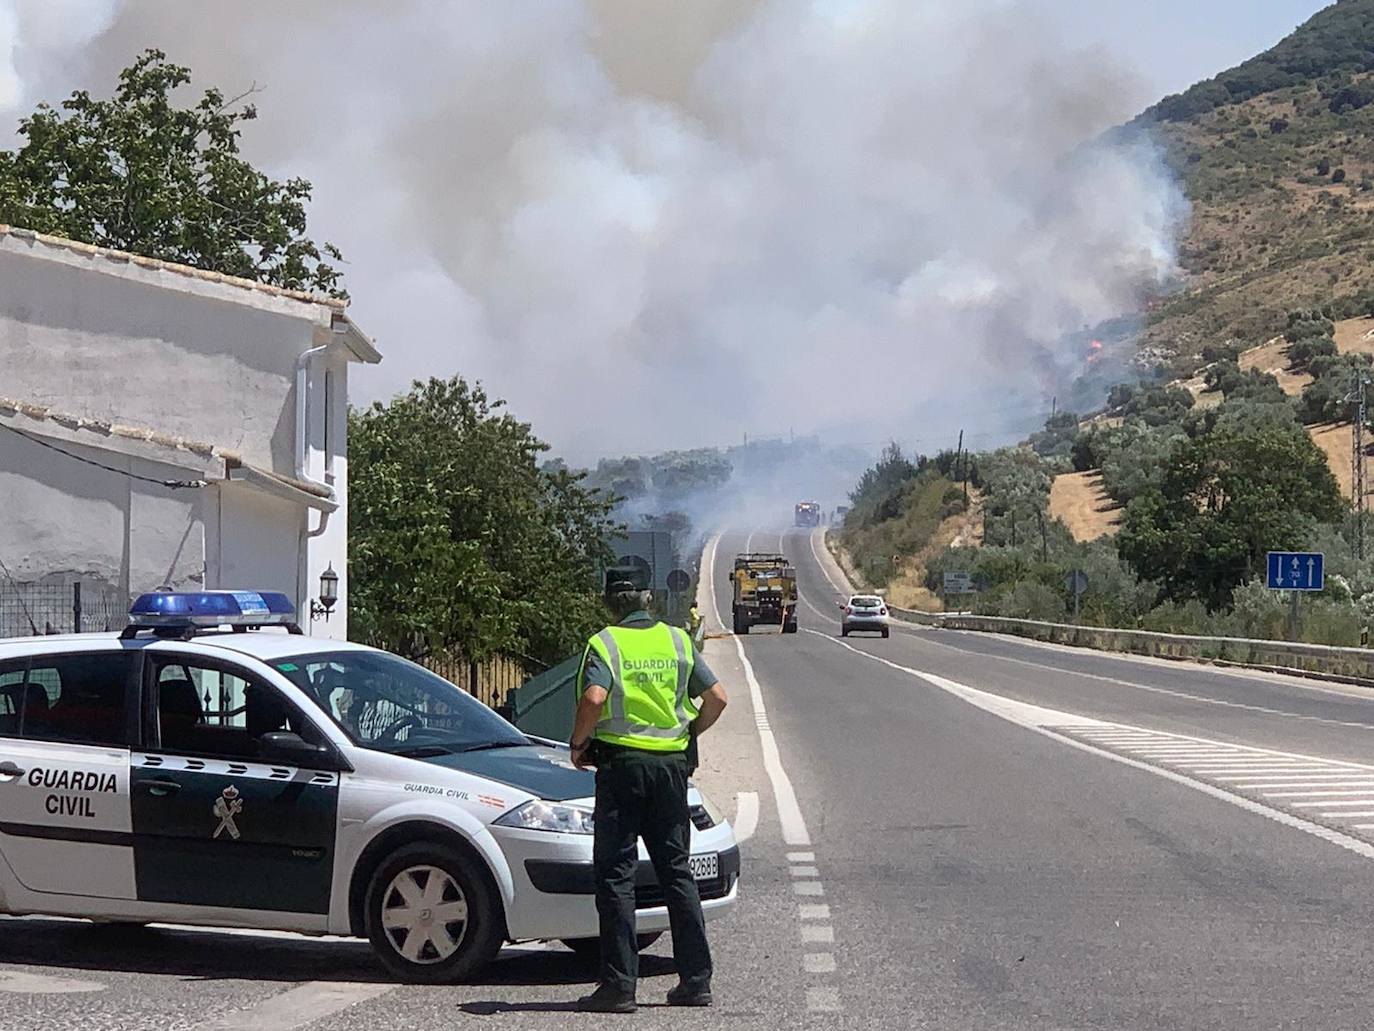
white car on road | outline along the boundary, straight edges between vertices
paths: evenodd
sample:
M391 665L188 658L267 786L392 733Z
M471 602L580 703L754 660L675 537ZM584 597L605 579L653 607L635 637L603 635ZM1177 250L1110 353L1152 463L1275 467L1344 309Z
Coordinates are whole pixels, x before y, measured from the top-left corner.
M841 623L841 637L847 636L852 632L860 631L879 632L883 638L889 637L889 611L883 598L875 595L856 594L851 596L846 602L840 604L843 611Z
M382 650L302 636L283 595L240 592L146 595L135 605L125 632L0 640L0 913L55 915L134 923L168 922L368 937L386 968L403 980L435 983L470 977L508 941L563 939L580 952L595 954L598 928L591 863L593 775L570 766L565 747L526 736L463 691L424 669ZM725 914L736 902L740 860L732 829L717 809L691 788L692 864L708 919ZM641 843L636 912L642 942L669 928L661 893Z

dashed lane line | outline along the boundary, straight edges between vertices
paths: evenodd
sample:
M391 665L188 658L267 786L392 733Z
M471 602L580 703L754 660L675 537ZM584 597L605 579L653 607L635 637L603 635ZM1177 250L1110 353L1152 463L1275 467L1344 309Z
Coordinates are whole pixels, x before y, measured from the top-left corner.
M893 662L814 631L807 631L861 656L923 681L999 717L1068 746L1164 778L1280 824L1307 833L1366 858L1374 859L1374 844L1360 836L1369 826L1347 822L1359 808L1374 806L1374 789L1363 798L1335 801L1308 794L1280 800L1241 793L1234 783L1220 784L1207 781L1195 763L1172 762L1131 754L1132 749L1181 743L1198 744L1213 748L1217 755L1233 756L1243 761L1268 759L1273 764L1267 769L1293 770L1290 760L1298 760L1309 767L1333 772L1374 774L1374 766L1227 743L1100 720L1020 702ZM1266 767L1245 766L1251 779L1259 776ZM1318 820L1341 821L1333 824Z
M782 763L779 748L768 717L760 683L739 637L733 639L748 688L765 769L771 784L785 844L795 850L787 853L794 895L801 899L821 898L825 893L810 836L793 788ZM830 907L826 904L801 900L798 904L798 937L804 945L834 944L834 930L830 922ZM841 1009L840 992L836 985L811 983L805 990L807 1012L836 1012ZM834 974L838 968L832 952L808 951L803 955L802 972L811 977ZM715 601L714 570L719 537L710 540L703 556L704 586L712 601L717 623L721 622ZM752 533L746 541L746 551L752 550ZM783 539L779 536L779 552L783 550Z
M739 637L732 637L745 677L760 743L764 767L771 784L785 843L790 846L810 846L811 839L791 782L782 763L777 742L770 725L760 683ZM711 561L702 560L708 596L715 598L714 565L719 539L718 535L709 542L706 551Z
M1374 723L1336 719L1253 704L1220 699L1177 690L1146 685L1120 678L1078 671L1017 658L979 652L981 657L1087 679L1097 680L1151 693L1202 703L1336 726L1374 731ZM817 566L828 583L841 595L848 593L832 577L816 546L818 532L810 535L810 549ZM962 649L931 639L927 630L921 630L924 641L935 646L968 654ZM1349 697L1341 692L1312 685L1297 685L1306 690ZM1204 668L1199 670L1233 677L1238 675L1230 671ZM828 617L807 599L808 607L824 618L833 619L833 615ZM1122 657L1108 655L1103 657Z
M291 1031L391 991L396 985L340 982L310 982L273 996L253 1006L221 1015L209 1021L194 1026L190 1031L262 1031L269 1028L273 1031Z
M108 986L101 982L38 974L20 970L0 970L0 993L32 995L59 995L97 992L105 990Z

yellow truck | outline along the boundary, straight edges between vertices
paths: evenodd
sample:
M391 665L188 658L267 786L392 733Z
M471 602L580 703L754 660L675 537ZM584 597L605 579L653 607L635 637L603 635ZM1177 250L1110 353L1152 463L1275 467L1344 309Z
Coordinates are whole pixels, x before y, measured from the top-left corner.
M733 587L732 615L734 634L748 634L751 627L763 625L778 627L782 633L796 633L798 595L795 569L782 554L760 553L746 553L736 556L732 577Z

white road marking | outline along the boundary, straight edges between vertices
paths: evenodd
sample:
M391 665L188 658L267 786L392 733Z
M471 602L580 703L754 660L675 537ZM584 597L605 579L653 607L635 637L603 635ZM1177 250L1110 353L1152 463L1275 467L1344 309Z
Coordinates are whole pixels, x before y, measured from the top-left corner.
M995 715L1062 744L1167 779L1254 814L1308 834L1369 859L1374 859L1374 844L1304 818L1308 815L1290 812L1246 796L1235 794L1234 790L1197 779L1193 771L1180 771L1110 750L1102 736L1112 737L1111 747L1120 747L1120 732L1132 732L1157 743L1170 740L1200 743L1254 755L1268 755L1278 759L1299 759L1327 769L1374 773L1374 768L1353 763L1240 746L1103 721L1020 702L893 662L822 634L815 634L860 656L916 678ZM1374 797L1348 803L1328 801L1286 803L1294 808L1324 808L1338 814L1339 809L1372 804Z
M1107 682L1133 689L1205 704L1244 710L1306 721L1374 731L1374 723L1340 720L1253 704L1220 699L1208 696L1153 686L1109 676L1078 671L1003 655L980 653L981 657L1071 676ZM1194 671L1235 677L1240 675L1227 671L1192 663ZM948 649L967 655L967 651L935 640L927 634L922 639L935 646ZM1350 699L1350 695L1303 684L1290 685ZM1097 652L1099 656L1125 661L1138 657L1123 653ZM1031 645L1046 644L1028 639L1012 637L1012 639ZM1073 653L1084 649L1072 649Z
M1367 795L1363 798L1351 800L1329 800L1310 802L1299 802L1287 803L1296 808L1321 808L1336 809L1346 807L1368 806L1374 803L1374 798Z
M825 578L835 590L839 594L843 596L851 593L847 588L839 584L831 575L825 562L817 550L816 543L818 537L824 534L824 529L818 529L808 536L813 557Z
M703 551L702 568L704 575L701 579L701 589L699 593L705 593L715 624L719 631L723 632L725 628L721 618L715 590L714 577L715 560L719 539L719 534L711 538Z
M76 994L103 991L107 986L100 982L37 974L22 971L0 970L0 993L44 995Z
M760 807L758 792L739 792L737 796L736 817L733 825L736 841L741 844L751 839L757 829Z
M317 981L307 983L273 996L253 1006L226 1014L194 1026L191 1031L262 1031L269 1028L273 1031L290 1031L391 991L396 985Z
M838 989L829 987L807 988L807 1010L813 1012L837 1012L841 1009Z
M771 784L785 843L792 846L810 846L811 840L791 783L783 766L775 736L767 723L767 715L760 684L738 636L733 638L748 687L760 739L763 763ZM709 593L714 598L714 558L719 538L715 537L708 545L712 560L710 564L703 562Z
M1272 784L1294 784L1299 786L1310 783L1316 785L1350 779L1350 774L1344 771L1339 773L1305 773L1291 774L1287 773L1231 775L1217 778L1222 781L1252 781L1259 775ZM1258 786L1237 783L1236 787Z
M773 788L774 799L786 845L804 848L812 843L790 781L782 764L779 748L769 722L760 684L739 636L733 638L749 690L765 768ZM803 897L822 897L824 892L813 850L787 852L794 894ZM798 929L801 941L834 943L834 930L828 923L809 923L805 921L829 920L829 905L816 903L800 903L798 907L800 920ZM839 988L824 986L807 988L808 1011L831 1012L840 1010ZM833 973L836 969L834 957L828 953L810 953L803 960L804 971L815 974ZM708 590L714 600L714 561L719 539L718 535L709 543L710 559L704 579L709 580ZM784 538L779 534L777 552L784 553ZM746 541L746 551L752 551L752 533Z
M1275 798L1308 798L1331 797L1366 796L1371 795L1371 785L1366 785L1357 790L1314 790L1267 792L1264 797Z
M1345 780L1323 781L1312 781L1290 782L1274 781L1255 783L1238 783L1233 786L1238 790L1261 790L1311 788L1362 787L1367 790L1374 789L1374 781L1355 781ZM1220 778L1225 780L1238 778Z

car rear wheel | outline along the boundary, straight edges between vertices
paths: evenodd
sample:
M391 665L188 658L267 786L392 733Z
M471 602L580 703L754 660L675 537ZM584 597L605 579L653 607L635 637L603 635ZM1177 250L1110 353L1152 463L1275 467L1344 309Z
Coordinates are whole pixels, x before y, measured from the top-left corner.
M562 943L576 954L578 960L589 966L599 964L600 960L600 938L590 938L562 939ZM636 937L638 951L646 950L659 940L663 933L662 931L640 933Z
M438 843L420 842L399 848L380 865L371 881L366 902L366 922L369 939L384 967L406 982L432 984L459 982L473 975L495 957L503 940L498 906L487 883L470 859L453 848Z

